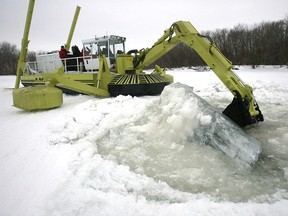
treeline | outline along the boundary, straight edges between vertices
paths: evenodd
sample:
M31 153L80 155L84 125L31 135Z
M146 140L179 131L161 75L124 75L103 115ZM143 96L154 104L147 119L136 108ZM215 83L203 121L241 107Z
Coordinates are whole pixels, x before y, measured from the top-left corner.
M209 36L214 42L225 56L235 65L250 65L254 66L261 65L288 65L288 15L286 18L278 21L270 22L263 22L254 26L238 25L231 29L218 29L215 31L211 31L201 32L202 35ZM181 44L155 62L160 66L170 68L187 66L186 67L206 65L196 52L184 44ZM7 42L0 42L0 75L16 75L17 63L19 58L20 50L14 45ZM36 58L36 52L28 52L27 61L34 61Z
M16 73L18 61L20 55L20 51L17 47L17 46L8 42L1 42L0 45L0 75L15 75ZM34 52L30 52L30 50L27 54L27 61L35 61L36 59L36 53Z
M201 32L202 35L209 36L225 56L235 65L250 65L254 66L261 65L288 65L288 16L285 19L272 22L263 22L254 26L240 25L235 26L233 29L218 29L214 31ZM180 44L156 62L159 66L171 68L176 67L205 65L205 64L195 51L184 44Z

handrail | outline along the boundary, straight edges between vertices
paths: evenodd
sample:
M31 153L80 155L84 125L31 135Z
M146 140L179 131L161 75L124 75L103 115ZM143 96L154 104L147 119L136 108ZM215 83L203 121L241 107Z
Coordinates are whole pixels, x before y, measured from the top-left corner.
M84 72L84 68L82 59L84 58L81 56L79 57L70 57L68 58L43 60L39 61L27 62L26 65L27 68L30 73L28 74L41 74L43 73L52 71L58 68L60 63L61 64L64 65L65 72L73 71L74 72L80 73ZM48 70L49 66L51 68L52 66L52 70ZM41 70L39 67L41 64ZM68 70L72 68L74 69L72 70ZM73 63L75 62L76 64Z

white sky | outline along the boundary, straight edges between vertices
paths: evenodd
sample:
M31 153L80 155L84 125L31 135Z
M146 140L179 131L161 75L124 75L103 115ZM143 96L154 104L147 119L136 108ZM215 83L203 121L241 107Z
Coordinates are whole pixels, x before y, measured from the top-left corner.
M92 38L96 35L101 36L108 34L113 34L127 37L126 46L128 50L137 48L138 49L149 47L162 35L164 30L170 27L173 22L180 20L190 21L199 31L214 30L218 28L231 28L238 24L244 24L251 25L259 23L263 21L274 21L279 20L288 16L288 0L282 0L203 0L199 1L191 0L109 0L102 1L92 0L54 0L44 1L36 0L29 38L30 40L29 49L35 51L43 50L46 51L57 49L66 42L75 10L77 5L81 6L81 10L71 45L76 45L81 46L82 39ZM0 42L5 41L15 44L20 48L29 0L0 0Z

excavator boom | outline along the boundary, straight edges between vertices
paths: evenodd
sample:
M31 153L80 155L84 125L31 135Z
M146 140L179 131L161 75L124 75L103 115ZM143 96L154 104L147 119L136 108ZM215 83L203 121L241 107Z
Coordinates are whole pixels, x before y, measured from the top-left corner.
M252 88L248 85L243 83L239 77L232 71L232 64L220 51L210 38L202 35L198 32L190 22L186 21L180 21L173 23L169 29L165 30L163 36L158 39L151 48L144 49L140 50L133 65L137 68L142 68L149 65L171 50L180 43L183 43L195 50L204 61L213 71L234 96L232 103L222 112L226 115L240 126L244 127L244 126L256 123L265 120L254 97Z

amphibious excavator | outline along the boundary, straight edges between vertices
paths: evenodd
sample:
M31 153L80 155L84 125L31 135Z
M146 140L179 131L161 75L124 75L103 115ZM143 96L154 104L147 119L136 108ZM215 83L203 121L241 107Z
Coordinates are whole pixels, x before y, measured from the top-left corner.
M173 77L166 73L165 69L155 65L155 70L151 73L145 73L144 68L151 64L178 45L182 42L195 50L204 61L214 72L234 96L233 100L223 112L227 116L242 127L256 123L265 120L253 95L253 91L251 87L243 82L232 70L232 64L220 51L210 38L200 34L189 21L180 21L173 23L155 43L149 48L138 50L133 50L126 52L125 47L126 38L113 35L85 40L83 42L82 52L73 52L68 58L60 59L58 52L51 53L37 56L37 61L33 63L26 63L26 58L28 43L28 37L33 10L35 0L30 0L22 44L22 48L17 70L17 77L13 94L13 100L14 106L26 110L39 110L55 108L61 106L63 101L62 91L67 92L74 92L93 95L101 97L124 95L140 96L145 95L157 95L161 93L165 86L173 82ZM80 7L77 7L65 48L69 50L73 34L80 9ZM20 80L25 87L19 88ZM77 51L77 46L72 49Z

